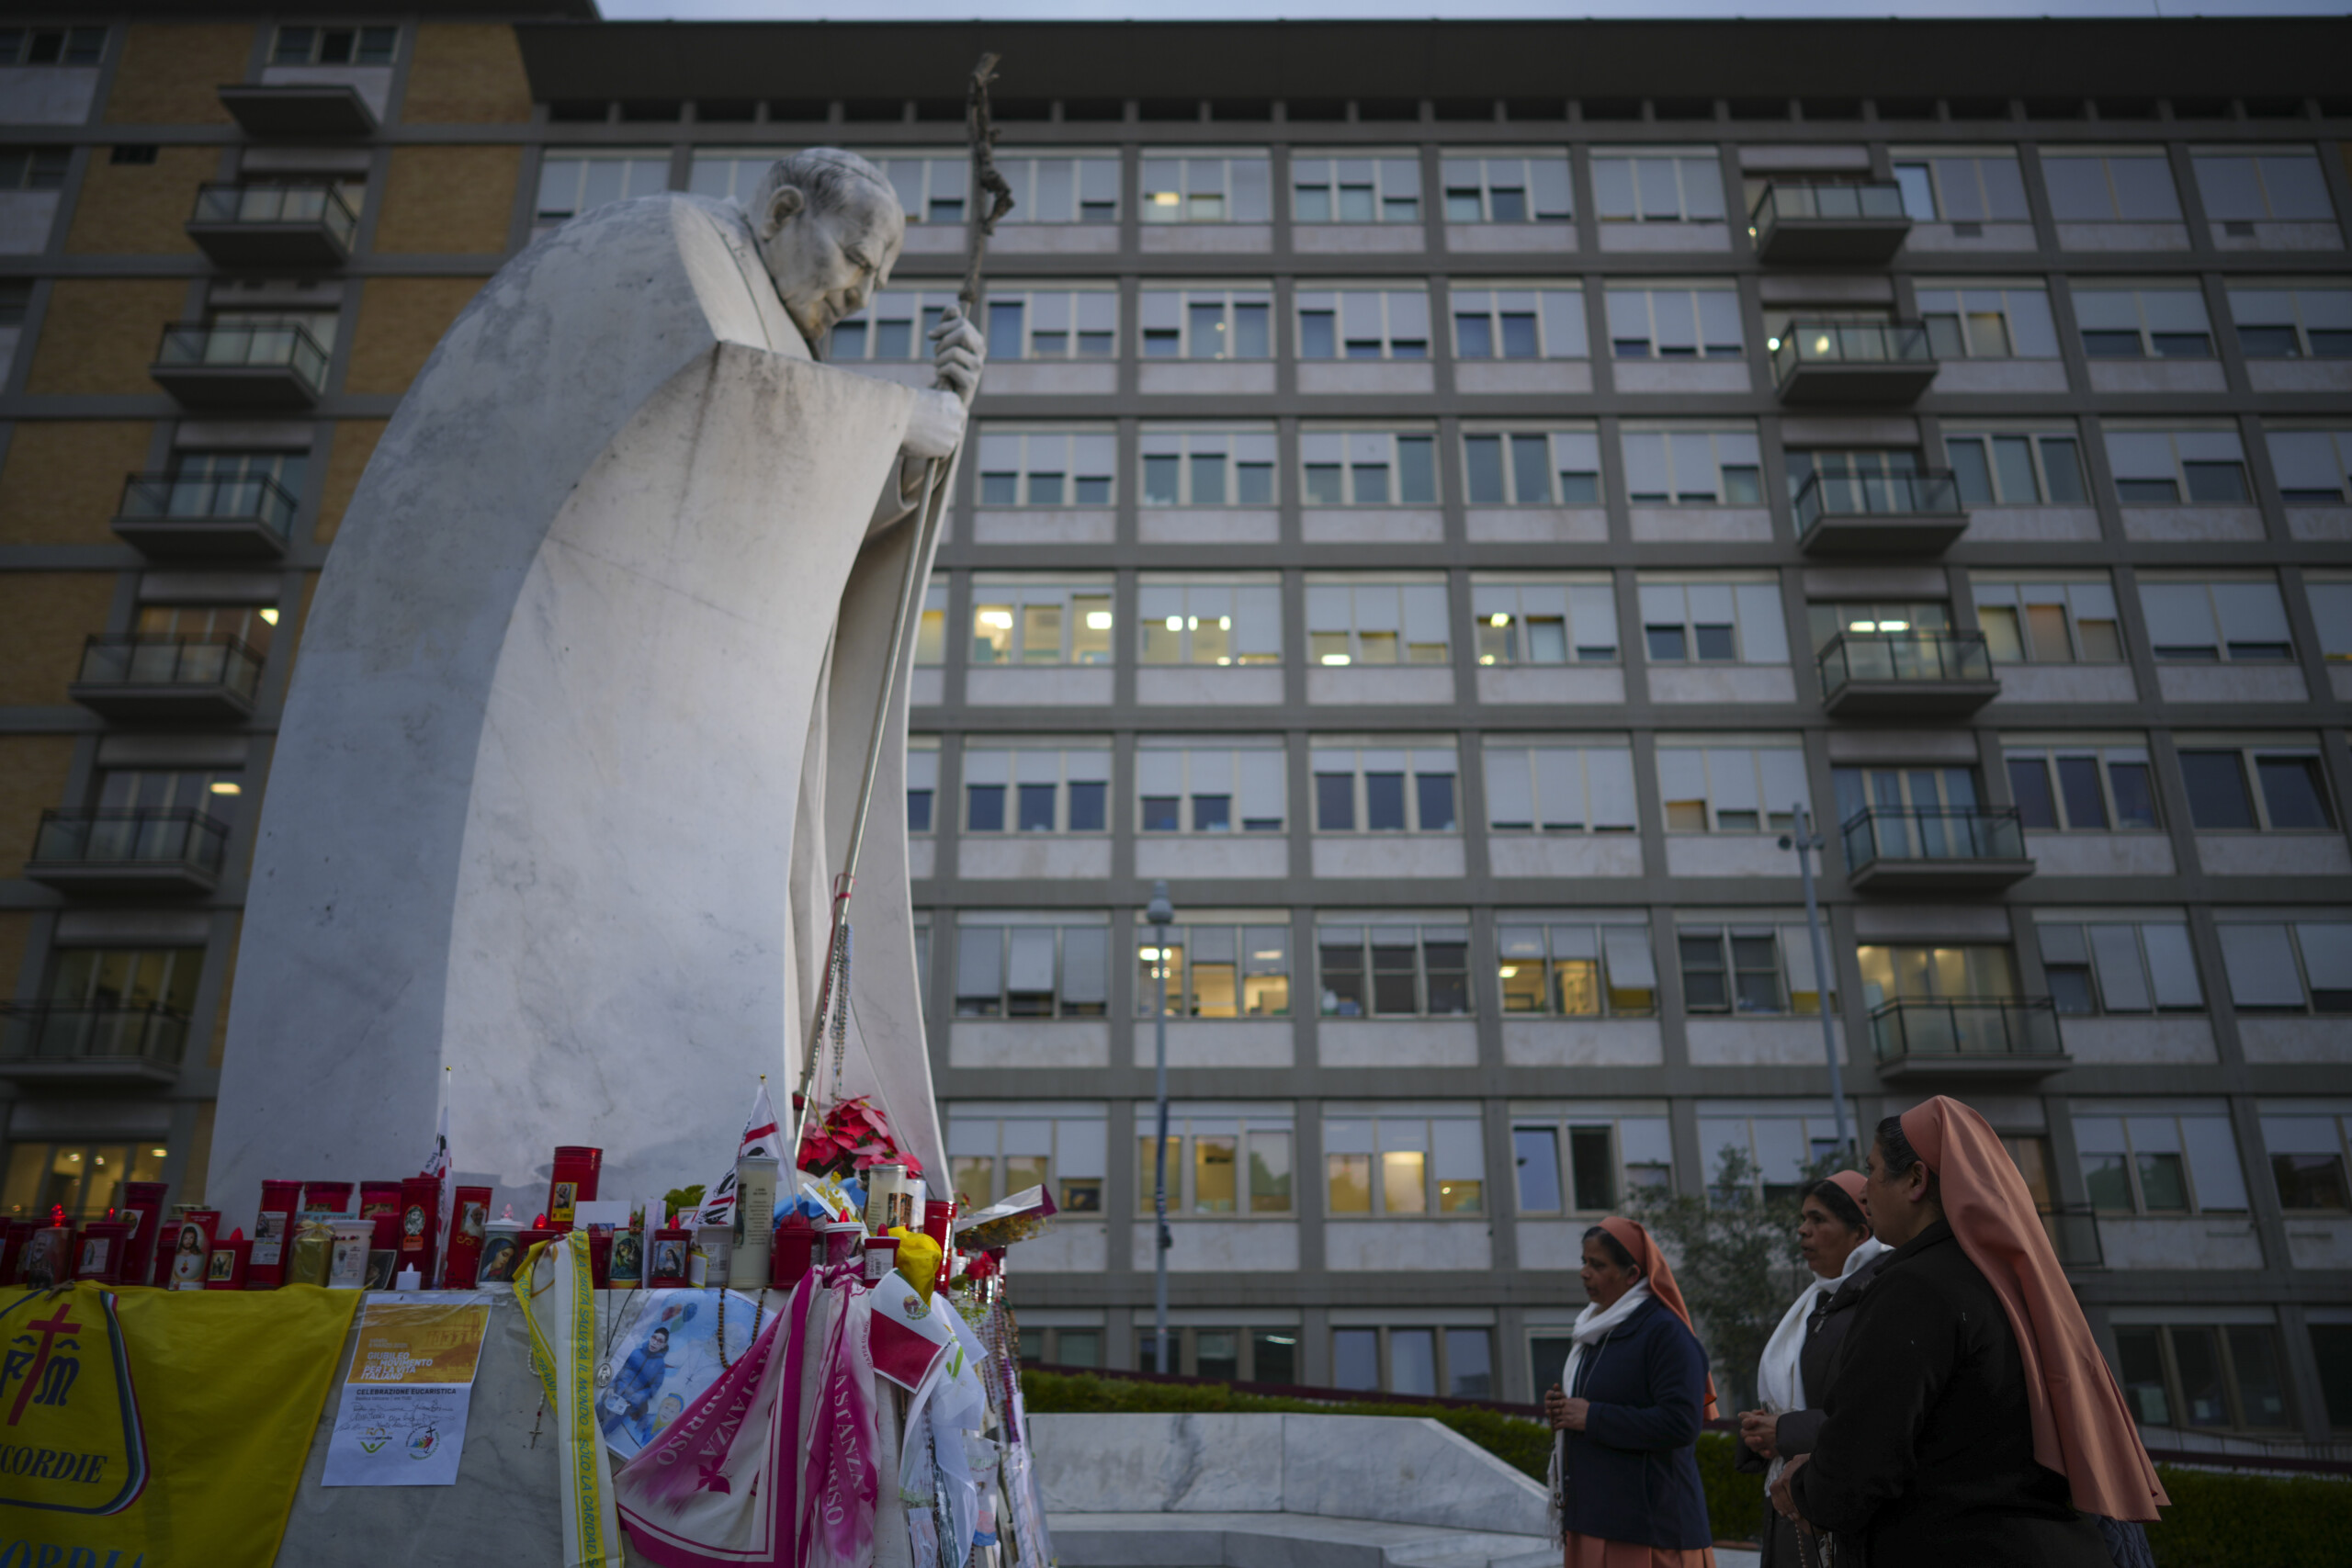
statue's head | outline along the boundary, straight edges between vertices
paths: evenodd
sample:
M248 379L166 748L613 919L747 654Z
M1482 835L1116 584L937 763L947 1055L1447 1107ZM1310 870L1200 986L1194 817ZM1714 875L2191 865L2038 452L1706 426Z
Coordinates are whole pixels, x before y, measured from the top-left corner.
M789 317L813 346L837 321L863 309L876 288L888 280L903 242L904 215L895 192L883 172L859 156L835 148L806 149L770 166L750 201L750 217L759 249Z

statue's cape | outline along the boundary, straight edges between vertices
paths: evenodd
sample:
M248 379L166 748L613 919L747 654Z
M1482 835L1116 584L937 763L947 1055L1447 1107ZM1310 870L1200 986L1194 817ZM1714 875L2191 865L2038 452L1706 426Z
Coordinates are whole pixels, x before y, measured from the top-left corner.
M814 363L775 299L735 208L670 195L608 205L562 227L510 262L458 319L403 400L352 499L305 625L259 823L221 1074L208 1197L233 1213L266 1178L400 1177L424 1161L448 1066L453 1155L460 1179L491 1182L525 1214L539 1208L554 1145L600 1145L605 1196L638 1196L710 1177L731 1155L758 1074L793 1084L824 948L825 891L844 841L911 526L868 532L878 493L891 492L914 392ZM904 853L903 669L859 882L854 1089L878 1093L920 1159L944 1170L921 1032Z

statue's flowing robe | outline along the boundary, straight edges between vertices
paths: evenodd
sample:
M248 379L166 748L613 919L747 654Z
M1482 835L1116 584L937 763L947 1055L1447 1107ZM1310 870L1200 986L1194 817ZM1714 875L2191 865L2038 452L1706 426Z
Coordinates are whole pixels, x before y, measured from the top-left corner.
M233 1217L254 1203L263 1178L394 1178L414 1171L430 1153L446 1066L458 1179L492 1184L524 1216L541 1207L556 1144L603 1148L602 1195L637 1197L718 1176L763 1072L782 1106L797 1072L825 954L831 880L841 866L914 521L922 468L899 452L917 393L813 362L763 269L740 208L673 194L606 205L559 229L509 263L458 318L404 398L356 491L305 625L259 824L221 1076L207 1197ZM908 651L902 660L858 878L848 1091L876 1093L911 1153L944 1175L921 1026L901 795Z

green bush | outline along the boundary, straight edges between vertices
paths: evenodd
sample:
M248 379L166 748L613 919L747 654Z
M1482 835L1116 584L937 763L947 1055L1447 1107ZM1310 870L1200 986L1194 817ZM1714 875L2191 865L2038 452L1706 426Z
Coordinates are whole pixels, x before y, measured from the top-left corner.
M1761 1472L1743 1473L1735 1468L1738 1441L1730 1432L1702 1432L1697 1442L1697 1462L1709 1509L1711 1529L1717 1540L1761 1540L1765 1504Z
M2264 1568L2317 1568L2342 1563L2352 1535L2352 1483L2307 1476L2278 1480L2265 1476L2158 1467L2172 1505L2148 1531L2159 1568L2232 1568L2258 1562Z

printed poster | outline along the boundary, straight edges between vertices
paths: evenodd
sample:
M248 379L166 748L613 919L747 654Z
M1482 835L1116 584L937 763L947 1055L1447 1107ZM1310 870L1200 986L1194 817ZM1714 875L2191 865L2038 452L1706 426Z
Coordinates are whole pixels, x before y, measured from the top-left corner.
M449 1485L457 1481L470 1396L487 1330L490 1308L487 1294L455 1300L390 1293L368 1299L361 1312L356 1340L328 1450L321 1484L379 1486Z

